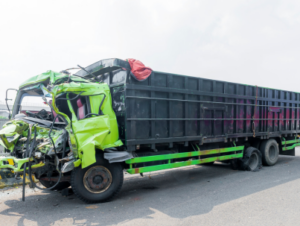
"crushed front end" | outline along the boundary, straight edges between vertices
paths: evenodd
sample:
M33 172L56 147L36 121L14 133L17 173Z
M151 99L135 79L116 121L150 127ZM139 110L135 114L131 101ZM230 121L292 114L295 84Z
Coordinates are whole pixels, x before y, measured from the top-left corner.
M31 162L32 168L37 175L41 174L49 168L49 164L53 166L51 163L55 163L56 154L60 154L63 159L69 151L69 148L66 148L66 143L68 136L68 134L64 128L55 127L51 129L46 125L31 118L27 117L25 116L7 122L0 131L0 144L3 145L7 153L0 158L0 168L8 168L12 170L17 174L23 171L25 163Z
M62 188L70 186L70 176L73 169L80 166L84 168L96 162L96 150L104 151L106 149L119 147L123 145L119 138L116 117L111 105L110 89L106 83L92 82L86 79L66 73L58 73L51 71L39 75L28 80L20 86L12 112L12 120L6 123L0 131L0 144L5 148L5 152L0 158L0 169L9 169L13 171L17 177L26 173L33 175L47 188L53 188L58 186ZM38 109L28 111L22 104L27 97L38 98L43 106Z

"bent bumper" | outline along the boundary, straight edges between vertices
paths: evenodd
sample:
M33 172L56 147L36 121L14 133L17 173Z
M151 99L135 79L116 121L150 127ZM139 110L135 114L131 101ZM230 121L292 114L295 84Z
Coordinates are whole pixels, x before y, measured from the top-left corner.
M6 157L0 157L0 169L8 169L12 170L16 173L17 172L23 172L24 168L23 164L29 162L30 158L18 159L12 156L8 156ZM45 165L43 162L41 162L37 164L31 166L31 168L37 168L41 167ZM28 170L28 167L25 169Z

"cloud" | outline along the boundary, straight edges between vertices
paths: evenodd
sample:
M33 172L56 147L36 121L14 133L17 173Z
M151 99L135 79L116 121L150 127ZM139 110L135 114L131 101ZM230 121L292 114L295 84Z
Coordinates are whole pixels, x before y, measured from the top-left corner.
M299 43L300 35L300 1L278 0L232 1L159 1L155 0L149 1L126 0L120 1L67 1L1 1L0 6L0 27L1 31L0 42L0 99L4 99L4 90L9 87L17 87L23 81L30 77L46 71L50 69L58 71L78 64L86 66L98 60L111 57L126 58L137 58L155 70L209 78L296 91L298 90L298 78L300 70L297 64L300 58L300 47Z

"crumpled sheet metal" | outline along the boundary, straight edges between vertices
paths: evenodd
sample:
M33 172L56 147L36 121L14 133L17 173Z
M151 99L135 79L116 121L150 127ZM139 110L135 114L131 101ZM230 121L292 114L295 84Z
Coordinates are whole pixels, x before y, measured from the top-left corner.
M5 148L11 150L13 150L15 144L18 139L23 132L28 129L28 124L23 122L24 121L17 120L14 120L7 122L0 131L0 145L1 145ZM7 138L10 137L10 139Z
M82 169L96 162L96 152L95 154L96 149L104 150L104 149L112 147L121 146L122 142L116 137L107 137L111 130L110 124L110 120L108 115L103 115L101 116L88 118L83 120L73 120L72 125L75 136L78 144L79 156L82 160Z
M75 113L70 100L68 100L68 105L72 115L72 128L76 138L78 147L78 156L82 161L82 169L96 162L96 149L104 150L107 148L122 146L123 144L119 138L118 127L115 113L112 108L112 103L109 86L106 84L89 83L85 84L70 83L63 86L60 85L53 89L53 92L78 92L85 91L81 96L89 96L91 107L91 113L99 114L99 108L104 95L94 95L97 94L105 94L105 98L101 109L104 115L78 120Z
M108 160L110 164L111 163L118 162L123 162L129 159L135 158L134 157L131 152L123 151L113 151L115 152L110 152L104 153L104 158Z
M60 79L66 78L67 80L69 77L67 74L55 72L50 70L46 72L32 77L24 82L20 85L20 88L36 84L44 82L48 80L49 80L48 84L53 84ZM88 82L88 80L75 76L71 76L71 80L73 81L84 82Z
M119 138L118 127L115 113L112 108L112 101L110 93L110 89L108 85L104 83L103 84L93 83L85 79L74 76L70 77L69 83L65 83L69 80L69 75L52 71L47 72L33 77L23 83L20 87L21 89L32 85L40 88L47 93L52 96L52 105L55 112L65 117L68 123L67 127L65 128L69 134L71 144L71 148L76 158L81 159L82 165L82 169L96 162L96 157L95 153L96 149L104 150L107 148L122 146L123 144ZM85 96L89 96L91 107L91 112L98 114L101 102L105 93L105 98L101 110L104 115L78 120L70 103L70 101L67 102L72 113L72 123L69 117L58 110L55 104L55 98L58 94L71 92L78 94L83 91L85 91L80 95ZM11 131L4 131L5 134L10 133L18 134L15 126L12 126ZM54 143L61 136L53 136ZM51 85L50 90L46 89L47 85ZM9 148L12 152L14 144ZM5 143L1 141L0 145Z
M79 157L82 157L82 169L96 162L95 152L96 148L103 150L103 145L105 138L109 132L109 120L108 116L97 117L89 118L84 120L74 121L72 124L76 139L78 143Z

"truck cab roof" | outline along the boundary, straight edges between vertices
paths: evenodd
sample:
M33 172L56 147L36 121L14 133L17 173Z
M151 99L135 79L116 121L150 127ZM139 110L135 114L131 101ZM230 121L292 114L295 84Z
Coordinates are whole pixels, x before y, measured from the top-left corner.
M86 67L85 66L85 70L81 70L76 73L76 75L83 77L90 78L94 76L96 76L114 71L115 70L120 69L122 68L126 70L130 70L131 69L129 64L128 61L123 60L116 58L109 58L111 59L106 59L98 61Z

